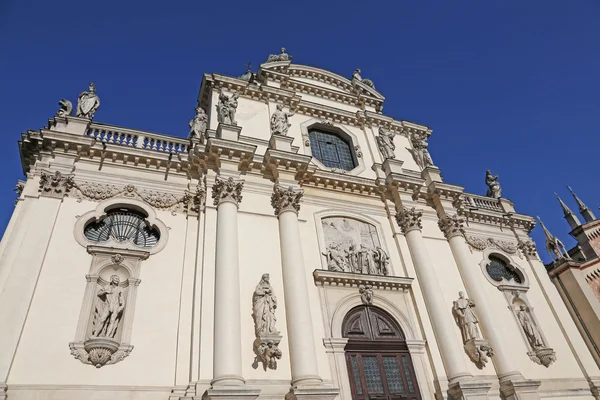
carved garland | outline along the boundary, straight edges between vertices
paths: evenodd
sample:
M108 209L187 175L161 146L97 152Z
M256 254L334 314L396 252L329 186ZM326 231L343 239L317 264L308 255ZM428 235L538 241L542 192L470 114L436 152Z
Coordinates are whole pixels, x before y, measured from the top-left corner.
M101 201L115 197L124 197L141 199L157 209L185 212L191 213L198 212L205 193L204 189L198 185L195 189L195 191L187 190L182 198L178 198L173 194L143 189L139 190L133 185L127 185L122 188L114 185L95 183L84 182L80 183L73 183L73 187L77 189L76 197L80 199L87 199L95 201Z
M483 251L487 248L496 248L501 250L507 253L512 255L517 254L521 258L523 257L518 251L517 244L511 242L499 240L492 238L481 238L473 236L466 236L465 234L465 239L471 250Z

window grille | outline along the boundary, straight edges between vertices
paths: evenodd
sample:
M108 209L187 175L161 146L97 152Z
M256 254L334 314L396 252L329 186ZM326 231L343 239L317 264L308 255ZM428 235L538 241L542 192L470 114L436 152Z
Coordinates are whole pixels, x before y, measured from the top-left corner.
M335 168L349 171L353 169L357 166L354 158L351 144L347 141L334 133L317 130L311 130L309 133L310 143L312 155L324 165L330 168Z
M125 242L130 241L137 246L146 248L155 246L160 238L159 232L151 227L141 213L123 208L108 211L106 215L96 222L89 223L84 229L84 234L87 239L93 242L104 242L112 239L118 242Z
M490 256L489 259L490 261L486 268L487 272L492 279L500 283L502 280L513 281L516 283L521 284L522 280L518 273L512 269L510 269L505 261L499 258L494 256Z

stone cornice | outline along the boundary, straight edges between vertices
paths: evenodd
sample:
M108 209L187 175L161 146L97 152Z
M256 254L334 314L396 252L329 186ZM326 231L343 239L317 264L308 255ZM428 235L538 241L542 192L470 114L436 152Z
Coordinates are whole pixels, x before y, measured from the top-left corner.
M314 173L308 173L304 175L302 182L304 186L311 186L337 190L347 192L358 194L376 195L380 196L380 187L371 179L362 178L346 174L321 170L315 170Z
M315 284L319 286L357 287L361 285L369 285L376 289L402 291L407 291L411 286L413 278L375 275L359 274L343 272L337 272L319 269L315 269L313 273Z

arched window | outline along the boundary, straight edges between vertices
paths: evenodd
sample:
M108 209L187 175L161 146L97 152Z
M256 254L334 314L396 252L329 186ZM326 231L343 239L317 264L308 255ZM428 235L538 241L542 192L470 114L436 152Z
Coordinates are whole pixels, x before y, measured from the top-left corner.
M396 399L421 400L420 394L410 354L407 347L404 334L394 319L386 312L376 307L370 306L358 306L348 312L343 322L342 329L342 336L349 339L345 349L348 368L352 391L352 398L356 400L379 399Z
M502 259L494 255L489 255L489 262L486 268L488 275L495 281L500 282L504 280L508 281L512 281L518 284L522 284L523 280L519 273L513 269L509 268L508 264Z
M112 239L118 242L125 242L129 241L137 246L146 248L155 246L160 238L159 232L148 224L146 216L140 212L125 208L117 208L109 211L98 221L87 224L84 229L84 234L87 239L93 242L104 242Z
M329 132L319 129L309 129L310 144L312 155L324 165L330 168L335 168L350 171L355 168L357 164L351 143L346 139L335 133Z

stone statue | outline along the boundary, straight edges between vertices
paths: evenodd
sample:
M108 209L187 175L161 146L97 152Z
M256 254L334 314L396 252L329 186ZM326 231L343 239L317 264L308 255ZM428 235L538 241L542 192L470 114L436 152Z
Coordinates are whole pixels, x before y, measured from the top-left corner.
M486 176L485 181L488 188L486 195L487 197L491 197L496 199L500 198L502 194L502 190L498 181L498 175L492 175L490 170L486 170Z
M56 112L55 116L60 117L66 117L71 115L73 107L71 102L69 100L65 99L61 99L58 103L60 107L58 111Z
M393 140L394 136L394 133L386 130L380 127L379 130L379 135L376 137L379 149L384 159L395 159L395 145Z
M274 54L269 55L267 60L266 62L287 61L292 61L292 56L286 53L286 49L285 48L281 48L281 50L280 54L272 55Z
M465 298L464 292L460 291L459 294L459 299L454 302L453 311L457 323L460 327L463 341L464 344L470 340L480 338L479 330L477 325L478 321L473 309L476 305L472 300Z
M363 79L361 75L361 71L360 69L356 69L353 73L352 76L352 80L356 80L374 89L375 89L375 87L371 79Z
M411 137L411 142L413 146L415 160L419 166L419 167L423 169L429 166L433 166L434 165L428 150L427 134L423 133L415 132Z
M106 287L102 287L97 293L98 301L95 312L92 335L94 337L104 337L113 339L117 331L118 325L122 316L125 304L123 289L119 286L120 280L117 275L112 275L109 283Z
M255 322L255 330L257 335L273 333L278 333L275 327L276 320L275 311L277 307L277 300L274 294L271 286L269 282L269 274L263 274L261 279L256 287L253 296L253 314Z
M216 107L217 109L217 116L218 122L231 125L237 125L235 118L235 114L237 109L238 103L238 94L234 93L230 98L221 92L219 96L219 101Z
M288 130L291 125L289 122L289 117L293 116L296 113L287 113L283 111L283 105L279 104L276 106L276 110L271 117L270 124L271 134L277 134L281 135L286 136L288 132Z
M541 334L539 330L535 324L530 314L528 307L524 305L521 305L519 310L517 313L517 317L525 333L530 344L533 349L537 349L545 347Z
M196 137L202 139L205 132L208 126L208 117L206 113L200 106L195 108L196 112L195 116L189 123L190 130L189 134L189 138Z
M359 288L359 295L360 293L362 303L366 305L371 305L373 302L374 293L371 285L360 285Z
M77 111L76 116L84 118L93 119L95 113L100 106L100 102L99 98L96 93L96 89L94 83L91 82L89 85L89 91L85 91L80 94L78 98Z

